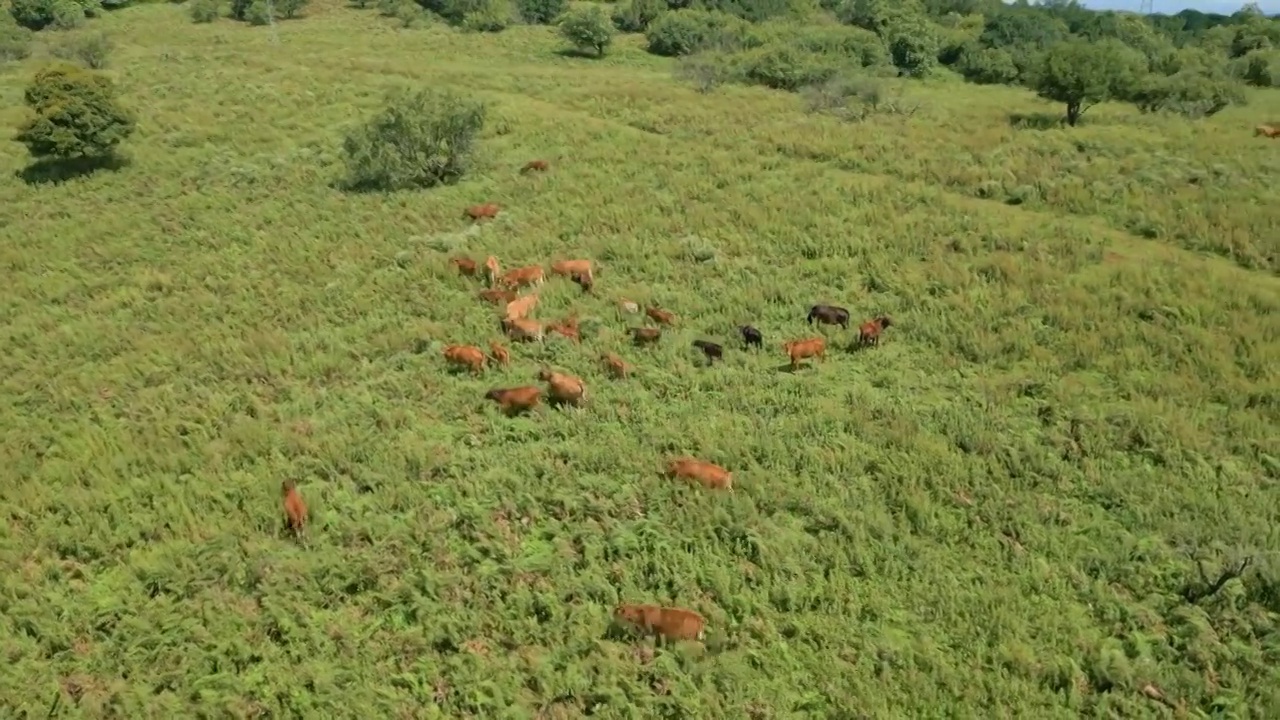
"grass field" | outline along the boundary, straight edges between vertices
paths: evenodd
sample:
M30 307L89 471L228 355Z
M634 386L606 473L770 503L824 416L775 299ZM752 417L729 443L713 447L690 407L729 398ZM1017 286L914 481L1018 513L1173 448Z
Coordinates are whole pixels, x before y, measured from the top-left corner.
M1280 93L1196 125L1104 105L1075 131L1014 129L1008 115L1057 111L1025 92L936 81L907 88L920 112L850 124L804 113L798 96L737 86L698 95L629 35L602 62L560 56L553 29L518 27L497 35L467 35L436 25L406 31L376 14L322 1L303 19L268 28L192 24L183 5L150 5L108 14L80 32L108 31L119 46L109 70L140 119L125 168L57 185L26 185L14 175L28 161L17 143L0 156L0 256L4 270L0 482L0 718L75 717L574 718L1000 718L1280 717L1280 203L1280 144L1251 137L1256 120L1280 117ZM405 84L451 85L491 103L478 170L462 184L432 192L352 195L335 190L342 130L374 113L388 87ZM581 256L599 261L596 299L553 279L535 316L554 320L574 310L593 322L583 345L513 346L513 366L478 379L447 373L440 346L497 340L495 314L445 262L453 252L498 256L507 267ZM813 334L803 316L815 301L848 306L858 320L887 312L896 321L880 348L846 353L843 330L825 364L786 373L780 342ZM619 601L687 605L710 618L706 646L659 647L608 631L612 606ZM481 398L489 387L530 384L542 362L585 378L591 405L508 420ZM629 347L616 299L658 303L680 314L681 326L651 351ZM735 492L716 494L660 478L664 459L688 452L733 470ZM281 535L280 481L296 477L314 519L303 544ZM0 126L14 127L37 56L0 70ZM1201 587L1194 556L1210 576L1240 557L1254 560L1242 577L1196 603L1182 596ZM613 350L640 368L633 380L607 380L595 359ZM492 200L509 211L471 232L460 209ZM688 343L701 337L729 344L725 364L709 369ZM749 321L766 333L765 353L742 351L732 329ZM546 176L522 177L515 170L535 156L554 162Z

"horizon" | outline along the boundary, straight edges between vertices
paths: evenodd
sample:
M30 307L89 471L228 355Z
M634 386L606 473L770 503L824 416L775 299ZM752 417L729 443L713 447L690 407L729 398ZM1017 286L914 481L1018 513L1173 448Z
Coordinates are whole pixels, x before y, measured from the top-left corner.
M1208 14L1230 15L1241 9L1246 3L1241 1L1225 0L1153 0L1153 14L1174 15L1185 9L1191 9ZM1111 10L1141 12L1142 0L1084 0L1081 4L1092 10ZM1280 0L1267 0L1257 3L1263 13L1270 16L1280 13Z

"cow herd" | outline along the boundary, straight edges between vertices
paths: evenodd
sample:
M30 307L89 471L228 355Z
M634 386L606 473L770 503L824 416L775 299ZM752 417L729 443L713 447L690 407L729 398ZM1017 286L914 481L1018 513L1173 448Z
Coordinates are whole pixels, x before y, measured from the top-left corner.
M480 300L500 307L496 325L506 340L519 343L543 343L551 333L562 336L574 345L582 341L577 313L547 323L532 317L539 304L539 293L549 275L573 281L585 293L596 294L596 269L590 260L578 259L552 261L547 274L541 265L524 266L503 272L498 259L490 254L482 264L467 256L453 256L448 263L465 277L482 278L485 285L476 295ZM543 366L532 377L546 386L531 384L514 387L494 387L483 396L510 417L535 411L545 399L547 405L580 407L588 401L588 389L582 378ZM705 623L703 616L683 608L622 604L613 612L616 620L649 634L672 640L702 639ZM497 338L488 343L488 353L475 345L447 344L442 352L445 363L480 376L487 366L510 366L512 353ZM715 490L732 491L733 477L729 470L698 458L682 456L667 460L664 475ZM680 319L673 311L650 305L643 313L654 325L628 327L628 333L637 348L660 344L666 328L676 326ZM781 344L794 372L806 358L823 362L827 346L826 337L817 336L789 341ZM285 481L282 490L288 527L296 533L303 530L307 509L292 481ZM819 303L808 310L807 324L850 326L850 312L844 308ZM855 345L877 346L885 329L893 323L889 316L880 316L859 325ZM633 366L615 353L606 352L599 357L602 368L610 378L626 380ZM463 217L479 223L496 217L502 210L497 204L487 203L466 208ZM721 343L698 339L691 345L704 355L709 365L723 360L725 349ZM745 349L764 349L764 335L750 324L737 327ZM522 167L521 174L547 171L550 163L536 159ZM618 304L623 313L640 313L639 304L621 298Z

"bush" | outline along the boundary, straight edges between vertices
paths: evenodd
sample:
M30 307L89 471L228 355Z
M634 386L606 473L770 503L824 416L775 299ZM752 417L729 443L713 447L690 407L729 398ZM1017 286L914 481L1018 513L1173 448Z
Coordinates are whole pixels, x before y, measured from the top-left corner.
M913 115L920 106L904 101L900 92L890 92L881 81L866 77L835 77L824 83L805 88L802 92L808 112L829 114L847 121L861 121L874 114Z
M418 187L424 188L457 182L468 170L476 139L483 127L487 112L484 103L470 101L452 92L425 88L413 93L402 90L389 94L385 109L364 125L347 133L342 147L346 168L345 186L352 189L385 191Z
M389 13L384 10L383 14L395 18L404 29L412 28L427 20L427 13L422 7L412 0L389 0L391 7Z
M244 15L244 20L253 26L263 26L270 25L274 20L275 14L270 0L253 0L246 9Z
M277 16L286 19L293 19L298 17L309 3L311 0L274 0L274 11Z
M1249 85L1265 88L1280 87L1280 52L1267 49L1252 51L1237 59L1232 62L1232 70L1234 75Z
M216 20L221 14L221 4L220 0L194 0L189 7L189 13L193 22L198 23L210 23Z
M648 27L646 34L649 52L658 55L673 57L691 54L706 49L731 49L738 46L746 33L746 25L742 20L722 12L686 9L664 13Z
M0 20L0 64L11 61L23 60L31 55L32 31L19 25L9 16L2 16Z
M767 45L788 44L799 50L851 60L864 67L870 67L889 64L889 58L885 44L875 33L856 27L828 25L816 26L788 23L768 23L750 27L742 42L744 48L755 48Z
M597 57L603 57L613 40L614 30L610 20L603 9L598 5L592 5L587 7L573 10L566 14L560 23L560 34L579 51L593 51Z
M668 11L668 4L663 0L629 0L628 2L617 7L612 16L612 20L615 26L620 32L629 33L644 32L660 16Z
M793 14L798 15L809 9L803 1L785 0L700 0L698 7L705 10L720 11L743 19L749 22L760 22Z
M931 74L938 64L939 42L930 25L926 20L901 22L890 27L885 35L892 63L905 75L920 78Z
M679 58L674 73L676 79L690 83L698 93L709 93L722 84L734 78L731 60L723 53L705 52Z
M1191 119L1199 119L1211 116L1232 105L1242 105L1246 103L1246 96L1240 84L1220 73L1215 73L1193 68L1189 68L1170 76L1152 75L1146 78L1128 98L1143 112L1165 111L1179 114Z
M743 73L746 80L753 83L780 90L796 91L805 86L823 83L834 77L839 70L837 62L829 57L796 49L788 44L777 44L748 51L743 58Z
M1011 55L1006 50L986 48L973 44L966 47L961 53L956 69L965 79L976 84L1013 84L1020 78L1020 72Z
M77 61L91 69L101 69L106 67L110 53L114 49L114 45L110 38L104 33L97 33L91 35L69 38L53 47L50 52L56 57L66 60Z
M118 104L114 83L107 77L93 71L67 64L56 64L38 72L25 92L24 101L35 115L20 127L15 139L27 146L29 153L39 159L103 158L112 156L120 143L131 135L135 128L133 116Z
M1093 105L1114 98L1130 97L1136 80L1146 73L1146 59L1141 54L1117 41L1109 39L1094 43L1080 38L1057 42L1047 50L1027 78L1028 85L1044 99L1063 103L1066 107L1066 122L1072 126L1076 125L1083 112Z
M10 13L13 19L21 26L37 32L48 27L63 30L72 29L83 24L86 14L86 6L72 0L11 0ZM96 5L90 5L96 12Z
M420 0L421 4L428 10L438 15L450 24L473 31L496 32L503 30L512 23L512 7L509 0Z
M517 0L517 6L520 16L526 23L550 25L568 9L568 0Z

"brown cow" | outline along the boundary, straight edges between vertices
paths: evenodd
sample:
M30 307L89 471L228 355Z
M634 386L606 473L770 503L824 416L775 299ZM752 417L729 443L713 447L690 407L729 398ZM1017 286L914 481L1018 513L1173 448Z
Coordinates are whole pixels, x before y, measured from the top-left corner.
M465 366L478 375L482 370L486 359L483 351L473 346L455 345L449 345L444 348L443 354L447 362L454 365Z
M504 413L508 415L515 415L532 410L538 405L542 391L539 387L531 385L514 388L498 388L492 389L486 393L485 399L496 401Z
M535 265L515 269L504 274L501 279L501 283L509 287L516 288L523 286L539 286L544 282L545 276L543 267Z
M491 286L495 285L499 280L501 273L499 262L495 256L489 255L484 264L486 279Z
M592 292L594 285L594 281L592 275L584 275L580 273L574 273L570 276L572 281L579 285L583 292L589 293Z
M501 344L493 340L490 344L491 356L493 362L500 365L505 366L509 365L510 361L510 355L508 350Z
M287 528L296 535L301 533L306 522L308 511L294 480L288 478L282 482L282 496Z
M536 341L543 341L544 331L542 324L534 320L528 319L510 319L504 318L501 322L504 332L514 340L525 342Z
M605 353L601 355L601 360L612 375L617 378L626 378L630 371L630 366L618 356L612 353Z
M858 342L862 346L879 344L881 335L884 329L891 326L892 322L891 318L887 316L880 316L864 323L860 326Z
M513 320L526 318L539 302L539 297L537 293L533 293L520 297L508 303L505 310L505 318Z
M623 604L615 609L614 616L616 620L630 625L647 635L653 635L669 640L704 640L705 620L699 613L682 608L647 605Z
M556 372L544 367L537 375L537 379L547 383L550 398L557 403L563 403L578 406L587 400L586 388L581 379L574 376Z
M474 276L477 271L477 265L475 261L465 256L458 256L450 259L450 263L456 267L461 275L468 276Z
M732 490L732 473L717 465L685 456L672 459L666 469L666 474L670 477L694 481L710 489Z
M500 210L499 205L492 203L487 203L469 207L464 212L464 216L474 221L478 221L486 219L491 219L496 217Z
M654 307L648 307L645 312L647 316L656 322L663 325L673 325L676 319L676 314Z
M580 341L580 330L577 316L573 315L558 323L552 323L547 326L547 331L557 333L576 343Z
M564 260L553 262L550 267L552 274L567 277L571 277L576 274L579 274L589 278L593 277L593 268L590 260L582 259L576 259L572 260Z
M1271 139L1280 138L1280 127L1273 126L1263 124L1265 125L1260 125L1255 128L1255 136L1264 136Z
M545 172L549 167L548 161L541 159L535 159L525 164L521 170L521 174L527 174L534 171L541 172Z
M662 332L661 328L633 327L628 330L632 334L634 343L640 345L656 343L660 339Z
M516 290L511 290L495 288L481 290L478 295L482 300L496 304L505 304L515 300L518 294Z
M826 342L824 338L817 337L807 339L792 341L782 344L790 359L792 369L797 369L800 360L814 356L819 360L824 360Z

